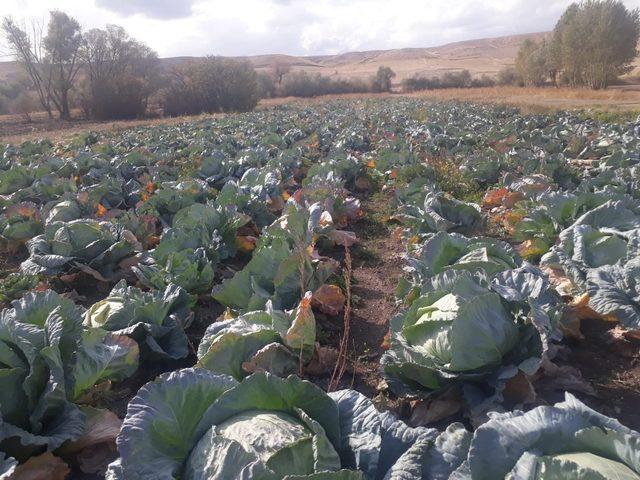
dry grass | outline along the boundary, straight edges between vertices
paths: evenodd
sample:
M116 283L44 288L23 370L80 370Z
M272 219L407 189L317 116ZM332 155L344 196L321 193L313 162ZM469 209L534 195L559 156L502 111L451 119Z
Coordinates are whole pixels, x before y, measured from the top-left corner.
M42 138L47 138L55 142L67 140L77 135L88 131L105 132L116 132L135 127L158 125L171 125L188 121L192 122L201 118L210 118L216 115L189 116L111 121L98 121L77 119L69 122L65 122L55 119L50 121L44 112L32 114L32 123L26 123L21 115L8 115L0 116L0 143L11 143L15 144L30 140L36 140Z
M597 91L586 89L497 87L470 89L450 89L416 92L409 96L432 99L436 101L454 100L511 105L521 107L526 111L535 113L539 112L556 111L562 109L590 109L601 112L640 111L640 91L633 89L630 85L625 87L614 87L607 90Z

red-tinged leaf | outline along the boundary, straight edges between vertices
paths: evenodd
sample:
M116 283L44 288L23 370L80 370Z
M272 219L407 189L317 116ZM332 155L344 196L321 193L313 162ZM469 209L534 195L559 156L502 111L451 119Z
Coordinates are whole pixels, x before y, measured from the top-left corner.
M312 306L324 313L331 316L337 316L343 311L346 299L340 288L337 286L324 284L313 293L311 302Z
M19 465L7 480L64 480L71 471L64 461L58 457L54 456L50 451L38 456L32 457L23 464Z
M238 250L244 253L248 253L252 252L255 248L257 243L257 238L250 236L236 236L236 246Z

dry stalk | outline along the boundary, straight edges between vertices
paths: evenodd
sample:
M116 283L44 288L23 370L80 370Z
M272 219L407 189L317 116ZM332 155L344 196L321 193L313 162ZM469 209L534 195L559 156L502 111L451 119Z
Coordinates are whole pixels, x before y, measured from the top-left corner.
M302 301L306 293L305 269L306 255L307 253L304 245L299 243L295 246L300 256L300 259L298 267L299 268L300 284L300 300ZM304 373L303 350L303 346L301 342L299 357L299 376L302 377Z
M345 283L346 299L344 315L343 333L340 342L337 361L332 374L328 387L329 392L336 390L345 372L348 360L348 351L351 311L351 289L352 267L352 261L349 248L345 245L345 269L343 274Z

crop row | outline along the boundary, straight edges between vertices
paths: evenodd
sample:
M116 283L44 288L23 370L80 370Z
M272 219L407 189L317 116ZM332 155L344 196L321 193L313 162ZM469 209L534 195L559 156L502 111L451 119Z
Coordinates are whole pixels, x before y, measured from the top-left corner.
M626 338L633 339L640 324L635 276L640 207L636 185L640 125L607 125L568 114L525 116L512 109L403 100L332 102L316 107L291 107L168 126L143 127L112 134L85 134L68 144L32 143L5 147L0 173L0 233L7 251L7 274L0 284L1 299L12 304L0 314L1 392L0 450L5 454L4 473L16 476L54 463L62 478L68 471L103 472L111 479L148 478L338 478L405 479L586 478L638 478L639 434L594 411L568 393L564 402L549 407L535 396L539 379L561 377L572 388L587 388L579 373L555 362L566 338L581 338L580 319L599 318L618 322ZM332 251L352 248L359 240L347 228L364 213L353 192L380 189L391 195L392 221L399 225L394 234L406 247L406 272L396 290L400 313L389 321L390 331L379 366L393 398L430 399L455 396L463 419L443 429L411 427L391 413L378 411L370 399L348 388L327 393L318 385L342 386L335 365L318 365L326 348L316 314L340 317L351 301ZM123 422L105 408L122 387L151 379L129 400Z

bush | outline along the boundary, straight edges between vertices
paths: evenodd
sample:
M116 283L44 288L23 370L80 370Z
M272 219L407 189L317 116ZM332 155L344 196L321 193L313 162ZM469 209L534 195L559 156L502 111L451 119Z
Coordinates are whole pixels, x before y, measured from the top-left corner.
M250 62L217 57L209 57L205 59L188 62L174 69L162 99L163 108L165 115L173 116L178 115L238 111L242 112L251 110L257 105L259 98L258 76Z
M459 72L447 72L441 77L434 76L430 78L426 77L415 77L402 80L402 89L406 92L411 92L423 90L429 90L451 88L467 88L490 87L495 85L495 80L491 77L485 74L478 78L473 78L468 70L463 70Z
M503 86L523 86L522 81L515 67L511 66L506 66L498 72L497 83Z
M31 114L36 111L37 107L36 102L32 95L27 92L21 92L18 96L11 104L11 112L14 114L18 114L23 116L26 122L31 123L32 119Z
M276 84L274 79L272 75L266 72L260 72L257 74L258 88L258 93L260 98L272 98L276 96Z
M147 108L147 88L143 80L131 75L125 75L105 82L95 83L92 89L92 94L88 96L82 96L81 103L84 112L93 118L102 120L109 119L125 119L136 118L144 116Z
M363 81L359 80L333 79L319 74L311 75L306 72L289 73L284 80L279 93L282 96L307 97L313 97L322 95L352 93L366 93L372 91L372 86Z
M103 30L96 28L85 33L81 53L87 72L85 85L80 94L80 103L86 115L98 119L136 118L145 115L149 95L153 92L158 74L157 69L158 64L156 53L143 44L129 37L125 30L118 26L110 25Z
M0 114L8 114L13 113L14 107L21 95L28 95L29 93L28 79L24 78L20 78L17 82L12 82L8 81L0 83Z

